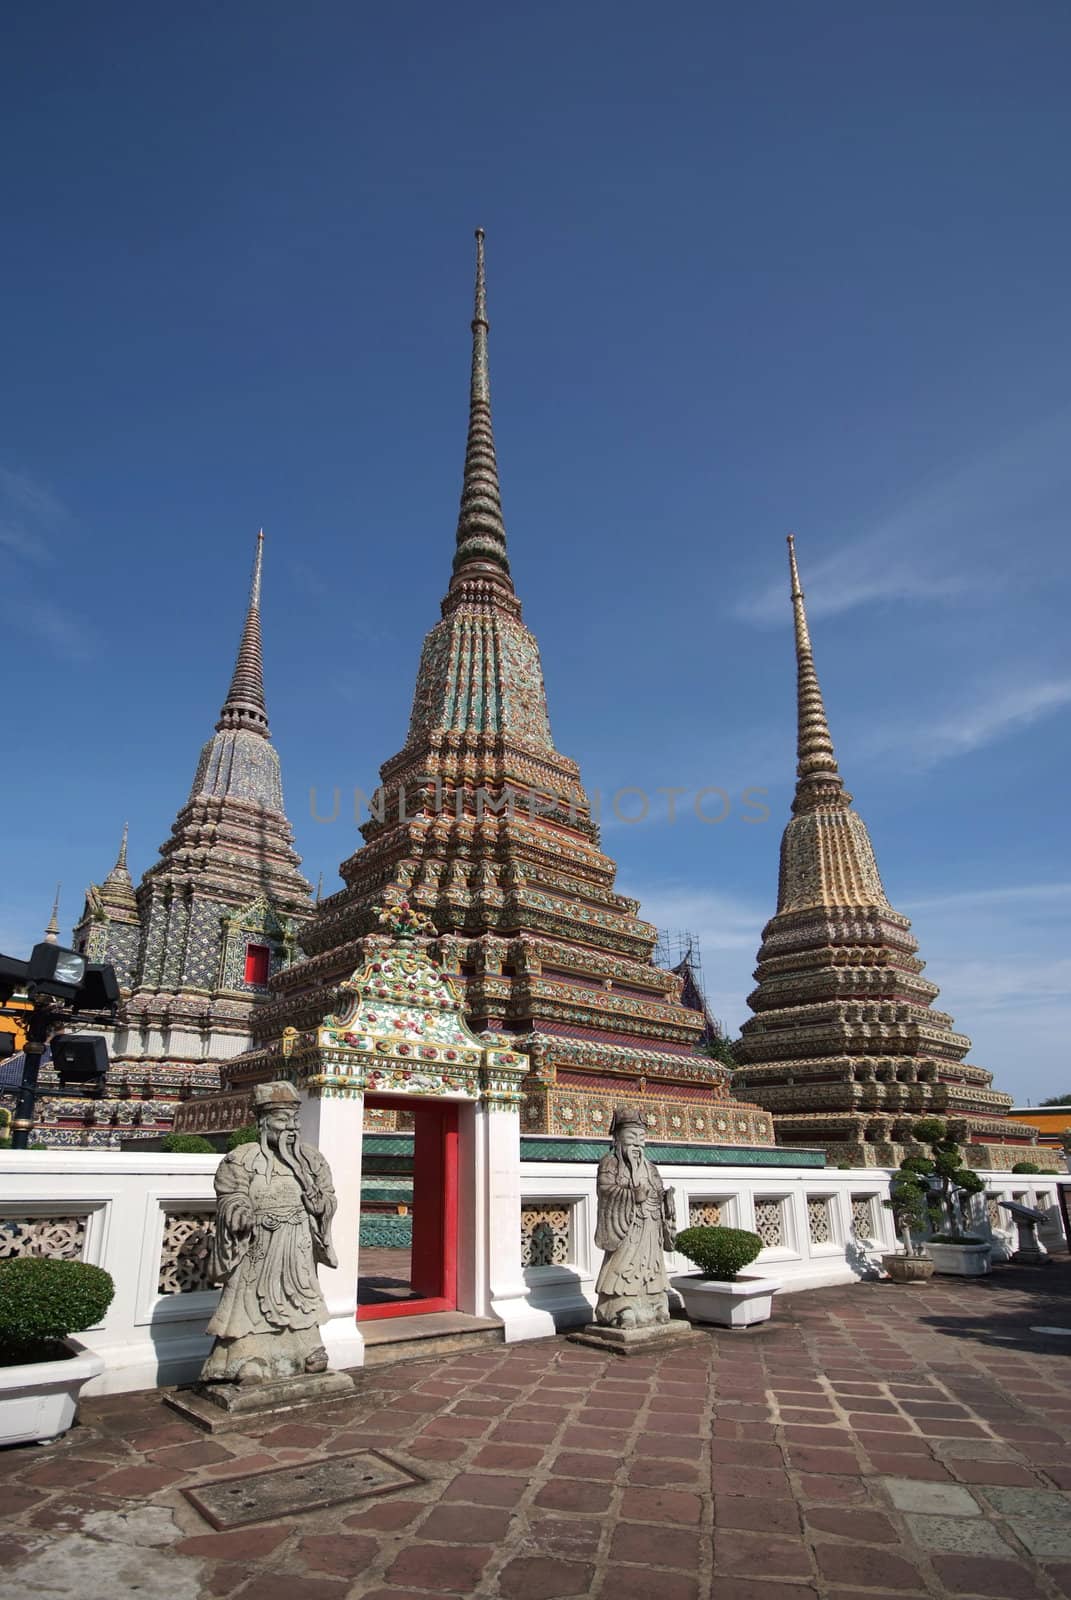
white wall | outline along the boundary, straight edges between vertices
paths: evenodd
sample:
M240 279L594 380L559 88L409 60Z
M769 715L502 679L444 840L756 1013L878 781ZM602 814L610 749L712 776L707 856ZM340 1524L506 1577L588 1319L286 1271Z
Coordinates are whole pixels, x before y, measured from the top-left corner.
M880 1274L880 1255L896 1248L890 1213L881 1203L888 1192L889 1173L883 1169L835 1170L783 1167L673 1166L663 1162L658 1165L664 1183L674 1189L677 1231L689 1226L691 1203L717 1202L721 1224L761 1232L755 1208L768 1233L775 1221L782 1242L764 1249L749 1272L781 1278L786 1292L848 1282ZM525 1271L534 1304L553 1313L560 1327L588 1321L595 1303L594 1283L602 1257L594 1245L596 1206L594 1163L525 1163L521 1170L522 1203L555 1201L571 1209L571 1259L564 1265L530 1267ZM666 1260L672 1274L695 1270L685 1258L674 1254ZM863 1228L853 1221L853 1198L867 1215ZM812 1229L808 1201L816 1202L816 1220ZM828 1239L815 1243L811 1233L828 1234Z
M75 1236L83 1259L102 1265L116 1281L116 1295L103 1322L80 1337L107 1360L106 1371L85 1392L104 1393L193 1380L211 1345L203 1329L218 1299L218 1289L193 1288L179 1293L160 1292L161 1267L175 1277L174 1250L165 1251L165 1237L214 1212L213 1176L219 1157L93 1150L0 1151L0 1256L25 1249L25 1232L47 1226L55 1232L36 1246L40 1253L57 1253ZM887 1170L662 1166L663 1179L674 1188L678 1229L688 1226L690 1202L718 1202L723 1223L748 1229L778 1224L782 1243L764 1250L751 1270L783 1279L785 1294L875 1274L881 1253L896 1247L889 1210L880 1203L889 1190ZM483 1187L492 1209L468 1229L477 1243L479 1306L503 1317L509 1339L536 1336L590 1319L600 1254L595 1248L595 1163L520 1163L520 1203L565 1209L568 1237L563 1265L519 1269L516 1247L500 1246L498 1269L489 1258L494 1238L504 1239L506 1200L517 1218L515 1180L503 1177L504 1153L495 1149L482 1159L498 1175ZM1051 1247L1063 1244L1056 1178L984 1172L988 1195L1020 1199L1049 1213L1041 1239ZM1002 1213L994 1232L995 1259L1005 1260L1016 1243L1014 1227ZM988 1232L986 1196L974 1204L978 1231ZM668 1262L674 1273L692 1270L681 1257ZM462 1186L462 1203L479 1190ZM813 1234L828 1232L828 1239L817 1243ZM196 1279L196 1260L186 1277Z
M0 1152L0 1254L5 1253L4 1221L85 1218L85 1240L81 1258L106 1268L117 1288L103 1323L79 1336L88 1347L106 1359L106 1371L83 1392L104 1393L186 1381L194 1377L212 1344L203 1331L219 1297L216 1289L174 1294L158 1292L165 1228L175 1213L213 1215L215 1207L213 1179L219 1156L120 1152L104 1149Z
M688 1226L691 1203L719 1202L721 1224L760 1232L755 1203L768 1224L776 1202L782 1243L763 1249L748 1273L779 1278L786 1294L880 1275L880 1255L900 1248L889 1209L881 1203L888 1195L891 1170L879 1168L841 1169L672 1166L658 1163L663 1182L674 1189L677 1232ZM594 1283L603 1254L594 1247L596 1204L594 1163L522 1163L522 1203L554 1204L571 1212L569 1260L563 1265L530 1267L525 1271L533 1305L552 1313L560 1328L589 1321L596 1300ZM1040 1228L1041 1241L1050 1249L1064 1247L1056 1178L983 1171L987 1191L972 1202L972 1228L993 1241L993 1261L1006 1262L1017 1245L1016 1227L1007 1213L991 1207L992 1199L1018 1199L1047 1213L1048 1223ZM695 1271L687 1260L677 1254L666 1258L671 1274ZM818 1211L813 1226L808 1201L829 1202ZM829 1233L828 1241L816 1242L814 1233ZM865 1211L870 1225L858 1226Z

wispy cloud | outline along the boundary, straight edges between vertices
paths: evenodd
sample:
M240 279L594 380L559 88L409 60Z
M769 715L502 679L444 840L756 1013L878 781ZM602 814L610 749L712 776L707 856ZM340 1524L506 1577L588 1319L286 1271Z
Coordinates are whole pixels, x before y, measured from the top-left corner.
M995 1087L1011 1094L1020 1102L1067 1090L1066 1039L1071 1029L1071 957L1065 954L1071 942L1071 882L1059 880L1049 883L1000 884L904 899L897 906L912 918L927 976L942 987L936 1006L953 1014L957 1028L973 1038L969 1060L995 1073Z
M919 911L959 912L1002 907L1016 902L1064 904L1071 910L1071 882L1054 882L1045 884L1004 885L975 890L959 891L946 895L932 896L903 902L899 908L906 914L912 915Z
M47 563L54 560L53 552L41 537L31 532L22 525L5 520L0 520L0 547L25 560L40 563Z
M97 643L95 635L82 619L49 603L37 602L25 620L25 625L36 637L44 639L58 653L68 660L75 663L88 661L95 655Z
M1040 500L1047 494L1055 499L1060 486L1071 483L1071 411L1065 411L1027 428L1001 445L976 454L968 461L954 464L905 497L901 504L828 554L813 561L807 556L805 539L800 557L810 617L821 618L875 602L949 602L992 587L989 552L1003 549L1002 590L1007 588L1007 541L1037 517ZM788 621L787 575L780 575L763 588L743 599L734 610L741 620L762 625Z
M907 759L917 768L928 769L945 760L975 752L1055 714L1071 705L1071 678L1044 677L1032 682L1018 682L996 685L959 708L942 711L930 721L886 722L873 726L861 741L861 752L868 756L896 755Z
M0 466L0 492L6 501L36 522L50 528L60 527L71 520L70 512L57 495L48 487L22 473Z
M71 511L51 488L24 473L0 465L0 548L22 561L43 566L58 560L56 547L74 521ZM96 637L82 615L66 610L51 597L52 585L44 593L38 592L15 613L15 625L38 641L44 640L53 651L72 663L83 663L96 654ZM35 587L41 591L40 579Z
M51 546L51 536L62 531L72 521L68 509L51 489L22 473L0 466L0 547L27 561L45 563L55 559Z

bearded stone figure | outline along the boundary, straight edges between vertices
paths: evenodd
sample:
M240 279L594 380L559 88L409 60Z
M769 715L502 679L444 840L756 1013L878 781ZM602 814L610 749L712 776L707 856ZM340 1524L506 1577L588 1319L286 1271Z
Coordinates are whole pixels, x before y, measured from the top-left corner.
M201 1382L259 1382L325 1372L328 1360L318 1328L329 1315L318 1284L317 1265L338 1266L330 1240L330 1224L337 1205L329 1166L318 1150L300 1141L297 1123L299 1096L289 1081L257 1085L252 1092L260 1139L237 1147L219 1165L215 1179L217 1202L214 1279L224 1284L220 1302L206 1329L216 1340L201 1373Z
M596 1282L596 1323L613 1328L634 1329L669 1323L668 1282L663 1251L674 1247L672 1189L665 1188L655 1165L645 1156L646 1126L640 1112L626 1107L616 1108L610 1130L615 1148L600 1161L597 1172L597 1224L594 1243L606 1253Z

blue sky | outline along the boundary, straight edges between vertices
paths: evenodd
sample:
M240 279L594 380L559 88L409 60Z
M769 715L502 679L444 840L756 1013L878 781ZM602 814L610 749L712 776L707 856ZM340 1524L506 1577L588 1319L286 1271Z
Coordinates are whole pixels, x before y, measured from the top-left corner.
M775 907L778 844L792 789L794 690L784 534L795 529L821 677L843 772L871 829L890 899L910 916L944 1004L1002 1087L1023 1100L1070 1089L1067 810L1069 709L1067 509L1071 487L1066 166L1071 15L1063 4L719 5L366 6L243 0L176 7L43 2L8 15L1 72L6 237L0 272L6 316L0 459L0 552L6 633L1 950L20 954L42 928L58 878L68 930L129 817L134 872L147 868L185 795L230 677L257 526L266 528L264 612L269 708L299 850L328 888L357 837L347 802L333 825L311 820L309 790L351 796L403 742L419 649L448 578L464 439L473 226L486 227L495 421L514 576L543 651L554 737L595 789L644 788L651 817L635 826L609 816L604 841L652 921L698 931L715 1010L739 1025L762 924ZM713 784L731 795L724 823L697 822L693 795ZM769 821L746 824L739 798L749 785L768 789ZM686 789L672 825L659 785Z

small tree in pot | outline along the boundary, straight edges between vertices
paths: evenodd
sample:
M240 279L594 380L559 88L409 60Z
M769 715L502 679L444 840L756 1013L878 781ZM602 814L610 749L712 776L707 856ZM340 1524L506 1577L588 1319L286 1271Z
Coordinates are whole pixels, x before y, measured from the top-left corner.
M52 1438L68 1430L74 1420L78 1394L83 1384L103 1371L104 1361L69 1336L101 1322L114 1295L114 1280L102 1268L83 1262L49 1258L21 1257L0 1261L0 1444Z
M904 1254L893 1253L882 1255L882 1265L893 1282L910 1283L927 1282L934 1272L934 1262L921 1246L915 1246L911 1230L924 1232L930 1224L930 1186L927 1180L934 1170L934 1164L928 1157L910 1156L903 1160L890 1182L890 1197L882 1203L892 1211L894 1224L904 1243Z
M989 1271L990 1246L988 1240L965 1229L962 1203L985 1189L984 1181L972 1170L963 1164L961 1149L945 1122L938 1118L926 1118L916 1122L912 1130L915 1139L929 1147L930 1157L914 1158L915 1169L921 1168L929 1190L925 1206L936 1230L926 1244L927 1253L934 1259L937 1271L959 1275L981 1275Z
M744 1230L718 1226L687 1228L677 1235L675 1248L699 1269L697 1274L672 1277L671 1284L683 1299L690 1320L731 1327L744 1327L770 1318L773 1293L781 1287L780 1281L762 1278L739 1278L738 1274L755 1260L763 1248L763 1242L758 1234Z

